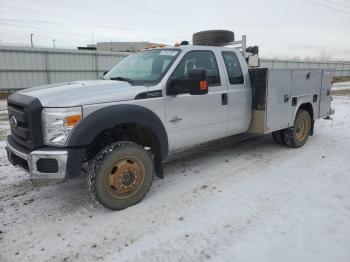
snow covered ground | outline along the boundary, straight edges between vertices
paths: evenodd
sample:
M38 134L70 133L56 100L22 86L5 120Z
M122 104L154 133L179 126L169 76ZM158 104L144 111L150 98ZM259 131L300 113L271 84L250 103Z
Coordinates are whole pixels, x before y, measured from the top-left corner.
M341 82L333 84L332 89L333 90L346 90L344 89L349 90L350 88L350 82Z
M245 136L232 137L198 147L173 158L165 167L165 180L156 179L149 193L141 203L123 211L113 212L94 205L89 199L84 179L69 181L30 181L26 174L8 164L4 149L5 143L0 141L0 261L240 261L275 261L350 262L350 96L334 96L333 107L336 111L334 120L320 120L316 122L315 133L302 149L289 149L275 144L270 136L249 137ZM1 133L6 133L8 127L5 121L0 126Z

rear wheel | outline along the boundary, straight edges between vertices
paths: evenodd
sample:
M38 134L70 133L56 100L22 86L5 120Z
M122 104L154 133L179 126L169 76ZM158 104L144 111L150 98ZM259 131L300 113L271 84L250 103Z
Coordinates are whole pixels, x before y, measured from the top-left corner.
M108 208L114 210L124 209L141 201L149 189L153 181L154 173L153 161L149 153L141 146L135 143L123 141L108 146L97 155L94 160L88 174L88 181L90 194L95 201Z
M297 114L294 122L294 126L283 130L282 133L283 140L288 147L297 148L302 147L306 142L309 136L312 124L311 116L310 115L308 111L301 109L297 112Z

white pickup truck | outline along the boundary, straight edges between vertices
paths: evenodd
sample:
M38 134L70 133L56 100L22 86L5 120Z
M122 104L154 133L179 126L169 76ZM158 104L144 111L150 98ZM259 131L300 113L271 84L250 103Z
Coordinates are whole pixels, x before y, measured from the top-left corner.
M186 45L148 49L130 55L109 71L101 80L72 82L32 88L12 94L8 99L8 109L11 134L7 138L8 159L13 165L21 167L30 173L33 178L72 178L80 176L83 165L87 167L88 184L91 195L97 202L110 209L118 210L140 202L149 189L155 176L163 178L163 163L169 154L182 148L225 137L246 132L261 134L271 133L276 141L289 147L297 148L303 146L308 138L314 131L314 123L316 119L330 117L331 91L332 72L319 69L311 70L279 70L263 68L249 68L245 59L239 50L222 46L190 45Z

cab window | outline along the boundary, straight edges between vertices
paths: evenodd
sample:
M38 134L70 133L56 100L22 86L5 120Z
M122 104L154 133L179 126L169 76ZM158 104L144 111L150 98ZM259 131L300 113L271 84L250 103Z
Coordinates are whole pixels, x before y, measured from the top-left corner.
M150 85L155 84L160 81L169 69L180 53L180 50L176 49L154 49L135 53L130 55L124 59L113 68L103 77L104 79L117 80L123 79L128 82L132 85Z
M216 59L214 53L210 51L190 51L184 56L179 64L173 73L172 78L183 78L188 77L188 74L191 69L206 69L208 77L208 85L211 86L220 85L220 77Z
M230 84L234 85L237 84L242 84L244 83L244 79L240 63L235 53L233 52L227 51L223 51L222 54L223 58L226 68L229 79Z

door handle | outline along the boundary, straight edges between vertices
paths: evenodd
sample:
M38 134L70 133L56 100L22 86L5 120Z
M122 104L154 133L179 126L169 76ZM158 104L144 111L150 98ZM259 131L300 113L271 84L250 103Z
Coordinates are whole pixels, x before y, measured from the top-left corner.
M287 95L284 95L284 101L286 104L289 100L289 95L285 94Z
M228 103L228 95L226 94L222 94L221 99L222 105L227 105Z
M182 118L180 118L176 116L172 118L169 122L175 124L182 120Z

